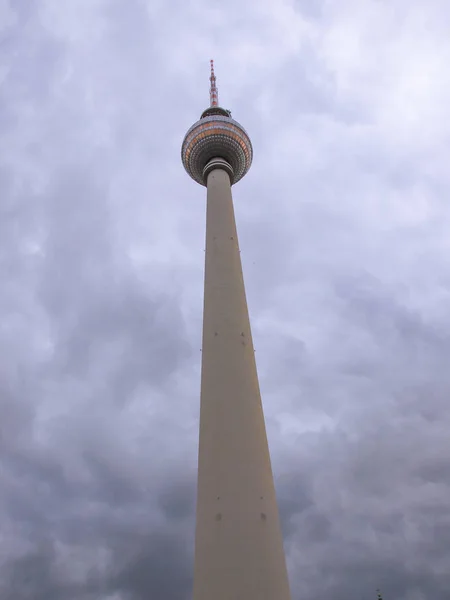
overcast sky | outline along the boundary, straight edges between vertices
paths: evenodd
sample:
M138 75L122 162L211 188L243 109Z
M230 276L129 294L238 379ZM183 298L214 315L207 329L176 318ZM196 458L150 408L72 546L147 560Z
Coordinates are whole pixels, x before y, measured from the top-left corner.
M187 600L191 598L198 425L206 190L188 178L179 159L182 136L209 103L209 59L215 58L220 103L250 132L255 161L247 177L233 188L248 298L284 535L293 600L375 600L378 586L387 600L448 600L450 593L450 116L450 8L447 0L72 0L0 0L0 599L7 600Z

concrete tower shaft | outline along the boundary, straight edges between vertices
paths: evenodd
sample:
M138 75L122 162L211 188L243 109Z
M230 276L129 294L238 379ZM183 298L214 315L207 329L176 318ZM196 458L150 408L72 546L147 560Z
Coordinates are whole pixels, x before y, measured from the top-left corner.
M200 425L198 484L194 585L193 600L290 600L290 594L282 538L258 380L241 264L229 175L226 170L219 167L211 170L207 176L207 219Z

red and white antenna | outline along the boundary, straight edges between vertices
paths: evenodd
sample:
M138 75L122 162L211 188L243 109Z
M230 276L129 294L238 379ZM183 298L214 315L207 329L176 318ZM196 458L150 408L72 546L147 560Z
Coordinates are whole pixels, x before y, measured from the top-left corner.
M214 64L213 60L210 60L211 69L210 82L210 105L211 107L218 106L218 90L216 86L216 79L214 71Z

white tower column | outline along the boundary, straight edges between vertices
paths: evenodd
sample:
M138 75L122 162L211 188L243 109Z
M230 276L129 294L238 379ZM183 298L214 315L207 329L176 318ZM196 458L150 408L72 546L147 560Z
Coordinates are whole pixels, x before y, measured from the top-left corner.
M229 175L223 168L213 168L207 176L207 215L201 393L197 511L195 551L194 588L193 600L290 600L290 594L282 538L258 380L241 264Z

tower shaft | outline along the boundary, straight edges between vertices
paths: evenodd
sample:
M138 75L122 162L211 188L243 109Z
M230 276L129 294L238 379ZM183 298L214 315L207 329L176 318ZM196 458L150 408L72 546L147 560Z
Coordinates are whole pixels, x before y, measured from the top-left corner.
M241 264L229 175L225 170L216 167L207 174L207 216L200 425L198 486L193 600L289 600L290 596L281 531L259 387Z

